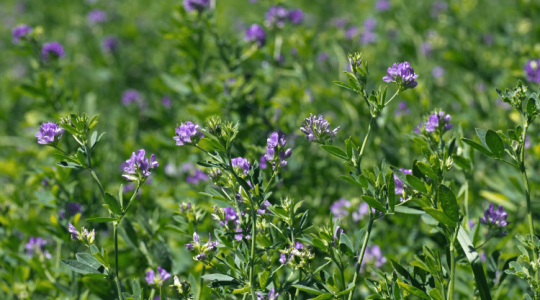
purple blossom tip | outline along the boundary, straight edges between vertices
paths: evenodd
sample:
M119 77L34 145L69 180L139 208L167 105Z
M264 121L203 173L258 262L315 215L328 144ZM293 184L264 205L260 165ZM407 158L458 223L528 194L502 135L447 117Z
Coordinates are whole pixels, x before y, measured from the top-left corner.
M41 51L42 57L42 59L46 61L50 59L59 58L63 58L65 55L64 48L57 42L51 42L43 44Z
M64 132L64 129L55 123L51 122L45 122L41 125L40 129L35 135L38 139L38 143L46 145L47 144L51 144L55 145L62 136Z
M399 85L400 90L404 90L408 88L413 88L417 86L416 77L417 79L418 75L414 73L413 69L407 61L402 63L394 63L392 67L387 69L387 76L383 77L383 81L389 83L394 82Z
M33 29L30 26L23 24L20 25L15 27L12 30L13 43L17 43L31 33Z

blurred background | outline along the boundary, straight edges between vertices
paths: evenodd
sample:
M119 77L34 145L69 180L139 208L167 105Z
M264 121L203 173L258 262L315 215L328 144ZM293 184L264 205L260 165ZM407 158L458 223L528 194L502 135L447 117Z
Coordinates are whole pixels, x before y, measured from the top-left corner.
M294 152L271 200L272 204L286 196L303 201L315 226L332 217L330 206L343 197L352 203L341 217L344 229L354 232L365 225L366 220L352 216L360 209L360 191L338 178L351 169L308 141L299 129L304 118L319 113L329 120L332 128L341 126L334 143L342 147L349 136L360 145L369 122L369 112L362 98L331 83L337 80L346 81L347 54L360 51L369 62L368 90L380 87L387 68L396 62L408 61L419 76L417 87L399 95L376 122L363 162L366 169L382 164L411 169L413 159L421 159L421 148L410 134L435 108L451 114L454 127L446 137L474 137L474 128L505 130L520 124L519 114L501 101L494 89L514 88L519 78L533 91L538 90L540 47L540 2L530 0L366 1L276 1L254 0L214 1L214 8L202 14L187 12L182 1L130 1L78 0L26 1L2 0L0 8L0 299L62 299L63 290L49 281L41 268L23 250L30 237L46 237L52 258L47 263L68 283L70 274L57 263L80 247L57 229L76 219L106 215L98 188L85 172L53 167L57 161L52 148L38 145L34 136L43 121L57 121L72 111L100 115L96 130L106 133L94 155L94 166L106 190L115 193L121 185L128 195L135 188L123 180L121 164L138 148L155 154L160 164L138 196L139 209L122 233L120 266L126 278L141 278L149 266L161 265L184 278L201 270L183 245L191 239L165 226L175 224L173 217L181 202L190 202L210 211L214 201L201 194L210 184L204 168L195 164L204 157L197 149L176 146L173 140L175 126L189 120L202 125L207 117L217 115L241 125L234 154L255 162L265 153L266 139L275 130L285 135ZM476 223L489 203L502 204L509 213L510 226L507 238L492 240L481 251L488 256L500 250L502 260L518 255L513 236L528 229L522 221L526 214L519 174L513 169L477 154L474 172L469 185L469 215ZM443 238L410 214L379 220L372 234L372 243L380 246L385 257L406 262L426 244L434 249L443 244ZM540 138L535 124L530 130L528 154L534 211L538 220ZM520 299L526 284L511 277L497 292L500 299ZM66 56L47 62L41 58L41 44L56 41L62 45ZM266 41L258 45L245 40L245 30L255 23L265 29ZM107 289L87 278L80 283L89 289L88 299L107 298ZM32 27L33 43L14 40L11 30L22 23ZM273 18L269 11L276 4L302 13L286 21ZM455 286L467 299L472 280L464 265ZM86 224L97 228L99 244L112 246L111 229L104 225ZM207 214L198 231L211 232L218 224ZM459 188L466 180L458 167L449 176ZM64 137L61 148L74 153L77 142ZM391 273L390 263L380 268ZM389 93L395 93L395 86L389 85Z

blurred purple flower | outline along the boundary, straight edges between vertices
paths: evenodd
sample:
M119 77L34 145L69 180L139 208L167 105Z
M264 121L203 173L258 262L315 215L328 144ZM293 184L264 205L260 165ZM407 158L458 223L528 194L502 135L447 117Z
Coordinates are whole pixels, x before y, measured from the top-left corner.
M317 57L317 61L320 63L323 63L328 60L329 56L330 55L326 52L323 52L319 53Z
M399 101L398 107L395 112L396 117L397 116L404 115L409 115L411 112L407 105L405 101L401 101L400 103Z
M140 94L137 90L133 89L129 89L123 92L121 101L124 106L126 106L132 103L136 103L140 104L142 102L142 98Z
M377 24L377 21L373 18L370 17L365 20L363 24L363 28L368 31L370 31L374 29Z
M493 44L494 38L492 34L485 34L482 39L484 43L488 46L491 46Z
M302 10L298 9L294 9L289 12L289 20L294 24L299 24L303 22L304 18L304 14Z
M196 169L195 168L194 173L195 174L187 176L186 181L188 183L193 184L197 184L202 181L207 181L209 178L207 174L202 171L198 169Z
M401 196L400 199L402 203L405 200L403 196L404 188L403 183L394 173L394 177L395 189L394 188L395 195L399 195ZM409 169L400 168L399 170L403 172L406 176L407 174L412 175L412 171L413 170Z
M370 31L365 31L361 34L360 39L360 43L363 45L365 45L373 43L377 41L377 35L374 33Z
M537 84L540 83L540 59L532 59L527 62L524 69L525 75L528 82L533 82Z
M508 110L512 108L512 107L509 103L505 102L501 99L499 99L501 98L497 99L496 103L497 105L505 110Z
M358 222L363 219L363 217L369 214L369 207L367 203L366 202L362 202L360 205L358 210L357 211L353 211L352 216L354 222Z
M288 17L288 11L282 6L273 6L266 12L265 17L265 22L269 27L274 26L281 28L284 26L286 18Z
M13 43L17 44L20 40L20 39L24 38L29 34L31 33L33 29L29 26L24 24L20 24L22 25L17 26L11 30L13 39Z
M183 4L185 9L187 12L196 11L201 12L210 8L210 0L184 0Z
M164 96L162 99L162 105L166 108L170 108L171 106L171 98L168 96Z
M501 230L509 224L506 220L508 215L503 206L499 205L496 211L492 202L487 210L484 211L484 217L480 217L480 223L486 225L491 229L496 230L495 235L497 237L502 237L506 236L506 231Z
M351 206L351 202L343 198L341 198L333 203L330 207L330 211L334 217L335 218L343 219L343 218L348 216L349 214L349 209Z
M432 69L432 73L433 77L438 78L440 78L444 75L445 71L441 66L436 66Z
M42 57L42 59L46 61L50 59L51 58L53 59L58 58L62 58L66 55L65 54L63 47L57 42L51 42L43 44L41 51Z
M107 52L108 53L116 51L118 47L118 42L117 38L111 35L107 36L102 39L101 47L103 52Z
M427 132L434 132L439 129L443 131L445 131L450 130L453 126L452 122L450 124L451 116L447 114L445 116L444 112L440 111L440 112L433 113L433 114L429 116L428 121L424 123L424 128L425 128Z
M106 21L108 17L106 12L103 11L98 9L97 9L90 11L87 15L87 21L89 25L94 25L100 23L102 23Z
M390 9L390 6L391 4L389 0L378 0L375 5L375 8L379 11L386 11Z
M262 155L260 159L259 166L262 169L266 169L267 167L267 162L265 156L266 155Z
M257 24L253 24L247 29L245 33L244 40L247 42L256 42L259 47L261 47L265 44L266 40L266 33L262 27L263 26L261 26Z
M72 202L74 203L68 203L66 204L66 208L59 211L59 215L61 219L65 218L66 216L66 210L68 213L68 217L73 216L74 216L78 213L80 213L82 217L82 207L80 203L76 203Z
M361 272L365 272L366 265L371 264L372 264L377 268L378 268L382 267L387 260L382 254L380 247L377 245L375 245L371 247L368 246L365 251L364 258L361 265Z
M47 241L41 237L30 237L29 241L28 242L25 246L26 251L28 256L32 256L37 253L42 254L46 257L45 258L49 259L53 256L48 252L48 250L44 248L47 243Z
M345 37L348 39L352 39L356 37L360 32L359 28L356 26L350 26L350 27L346 29L345 33Z
M440 12L445 11L448 9L448 4L444 1L437 1L433 3L430 14L433 18L437 18L439 16Z
M422 42L420 45L420 52L425 56L429 56L431 55L433 51L433 47L431 43L427 41L426 42Z
M150 285L155 285L153 284L160 286L162 285L164 281L168 280L171 276L167 271L159 266L157 268L157 273L153 270L149 270L146 274L145 281Z
M233 169L234 168L236 168L240 170L243 174L243 175L247 175L249 171L250 165L249 161L247 159L240 157L236 157L238 158L233 158L231 161Z
M530 137L528 134L525 138L524 145L525 149L529 149L531 146Z

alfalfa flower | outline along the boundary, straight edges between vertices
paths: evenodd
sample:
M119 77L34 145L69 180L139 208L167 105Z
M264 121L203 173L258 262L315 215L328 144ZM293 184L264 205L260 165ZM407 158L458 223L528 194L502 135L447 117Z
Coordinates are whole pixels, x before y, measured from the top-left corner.
M286 167L287 163L286 159L292 155L292 151L291 147L285 150L286 142L284 134L280 138L278 133L274 131L267 140L267 151L265 157L266 161L271 162L274 172L278 172Z
M149 270L146 274L145 281L150 285L156 285L160 286L162 285L164 281L168 280L171 276L167 271L159 266L157 268L157 273L153 270Z
M257 300L274 300L278 299L279 293L276 292L274 288L271 288L268 293L267 295L262 294L264 293L258 292L257 293Z
M306 136L307 140L322 144L331 144L334 137L336 136L337 132L341 127L339 126L333 130L329 130L330 123L320 115L316 117L311 113L309 118L305 118L300 129Z
M87 20L88 24L92 26L93 25L105 22L107 19L108 18L107 13L101 10L97 9L90 11L87 15Z
M182 124L175 129L175 136L172 138L176 141L176 145L180 146L187 145L197 145L200 139L204 138L203 130L197 123L193 123L189 121Z
M13 39L13 43L16 44L22 39L24 39L31 33L33 29L29 26L25 24L21 24L21 25L15 27L11 30Z
M89 246L94 242L95 238L95 229L93 229L90 233L86 228L82 227L80 231L77 231L77 230L73 224L69 223L68 224L68 230L70 234L71 232L71 238L74 239L82 241L88 246Z
M507 235L506 231L502 230L509 224L506 220L508 215L503 206L499 205L496 211L492 202L487 210L484 211L484 217L480 217L480 223L487 225L489 229L494 231L494 236L499 237L503 237Z
M184 5L184 9L188 12L196 11L200 13L201 12L209 9L211 4L209 0L184 0L183 5Z
M337 201L334 202L330 207L330 211L334 217L334 218L338 219L342 219L348 216L349 214L349 210L351 206L351 202L343 198L342 198Z
M537 84L540 83L540 59L532 59L527 62L525 66L524 71L526 78L528 82L533 82Z
M245 31L244 40L246 42L256 42L257 46L261 47L265 44L266 40L266 33L262 26L261 26L257 24L253 24Z
M131 158L126 161L126 165L123 170L128 174L121 175L129 181L144 181L147 177L151 175L151 170L159 166L154 154L151 155L150 162L145 155L145 149L141 149L136 152L137 153L133 152Z
M47 241L41 237L30 237L29 241L28 242L25 246L26 251L28 256L38 255L40 257L44 257L48 259L50 259L52 256L45 247L46 244L47 246Z
M383 81L389 83L393 82L397 84L400 91L403 91L407 89L416 87L418 83L416 82L417 74L415 74L413 69L407 61L402 63L394 63L392 67L387 69L387 76L383 77Z
M380 248L378 245L374 245L374 246L366 248L363 260L360 268L361 272L365 272L366 265L372 265L377 268L379 268L386 263L387 259L384 257Z
M231 159L232 166L235 171L235 173L239 175L240 176L247 176L249 171L250 165L249 161L246 158L239 157Z
M42 47L41 52L43 61L47 61L54 59L61 58L65 56L65 52L64 49L60 43L56 42L48 42L50 43L45 43Z
M432 132L439 131L444 132L449 130L452 129L453 125L454 124L450 123L451 117L449 114L446 114L442 111L438 111L440 112L436 112L429 116L428 121L424 123L424 127L426 131L431 133Z
M51 122L44 122L41 126L39 130L35 135L38 139L38 144L49 145L54 147L57 145L65 130L65 129L61 127L55 123Z
M195 251L198 253L194 258L194 260L201 261L206 261L211 253L217 250L218 241L212 241L211 239L211 235L209 232L209 239L207 243L203 245L201 243L199 235L195 232L194 231L193 238L193 242L191 243L185 244L186 248L191 251Z

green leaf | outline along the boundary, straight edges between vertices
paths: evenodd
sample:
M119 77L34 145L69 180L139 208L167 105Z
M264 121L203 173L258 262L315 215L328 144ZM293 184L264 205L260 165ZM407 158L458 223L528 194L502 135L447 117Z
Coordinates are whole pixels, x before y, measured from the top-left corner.
M328 250L326 245L325 245L323 241L317 238L314 238L312 241L312 245L326 252Z
M324 293L326 294L322 294L314 298L309 299L311 300L325 300L333 298L333 294L329 293Z
M444 212L433 208L428 207L424 207L426 208L423 208L425 212L441 223L442 223L449 226L456 227L456 222L452 221Z
M339 177L350 183L354 184L361 187L364 187L360 182L359 182L348 176L342 175L339 176ZM364 188L367 188L367 185L366 187Z
M464 157L456 155L453 155L452 157L455 164L461 168L467 170L471 170L471 165L470 160Z
M302 291L313 294L318 295L324 294L323 293L323 292L319 290L314 288L301 285L291 285L294 287Z
M96 217L94 218L90 218L86 219L86 221L91 222L103 223L108 222L112 222L117 220L116 218L104 217Z
M415 287L402 282L398 282L399 286L411 294L426 300L431 300L429 296L423 291Z
M370 206L376 209L385 213L386 215L387 211L386 208L378 201L372 197L366 195L362 195L362 199Z
M83 168L80 164L72 162L71 162L62 161L55 164L61 167L68 168L81 169Z
M464 138L461 139L461 140L472 147L473 148L493 158L495 157L488 149L481 145L471 140Z
M117 215L122 215L122 208L121 208L119 203L115 196L109 193L105 193L105 200L108 205L110 210Z
M431 289L428 293L430 297L434 300L444 300L444 298L441 293L437 288L433 288L435 289Z
M347 289L340 292L335 296L339 297L349 293L354 289L355 285L352 283L350 283L348 288Z
M340 235L340 243L341 245L345 245L348 249L350 251L345 251L346 254L351 256L355 256L354 251L354 247L348 236L344 233Z
M344 151L337 147L329 145L321 145L321 149L322 148L331 154L337 157L341 158L345 160L349 160L346 153Z
M416 163L417 167L422 171L422 173L431 178L436 180L438 179L438 175L435 172L431 167L431 166L424 162L420 162L420 161Z
M485 137L486 141L487 144L490 150L496 157L501 158L504 156L504 143L501 137L496 132L492 130L488 130Z
M77 253L76 255L77 261L78 261L89 266L94 269L98 269L99 267L103 265L100 261L90 254L88 253Z
M345 83L340 81L334 81L332 82L338 86L354 91L355 91L354 88L353 88Z
M387 194L388 200L388 205L391 213L395 213L395 182L394 178L393 173L391 170L390 172L387 176L387 187L388 191Z
M536 102L534 98L529 98L529 99L526 106L526 110L529 116L531 116L531 117L536 115Z
M427 194L427 190L424 184L421 180L414 176L409 174L406 174L405 176L407 180L408 185L415 189L416 190L425 194L426 192Z
M438 191L438 202L440 203L441 207L444 212L451 220L455 222L459 222L459 217L458 206L456 198L454 194L451 189L441 184Z
M92 136L91 143L91 147L92 151L93 149L104 135L105 135L105 132L101 133L95 140L94 137L96 134L97 136L97 132L94 132Z
M218 281L234 281L235 279L235 278L228 275L221 274L215 273L217 274L209 274L201 276L203 279L213 281L217 280Z
M94 273L98 274L101 273L97 270L86 264L80 262L76 260L61 260L62 263L66 265L69 269L77 273L83 274Z
M458 240L472 268L480 298L483 300L491 300L490 290L487 282L482 264L476 251L469 238L463 228L459 228L458 235Z
M488 148L488 146L486 142L486 134L487 132L485 130L477 128L475 128L476 133L479 138L481 142L484 147Z
M268 282L268 280L270 276L270 272L267 270L264 271L264 272L259 275L259 281L260 287L263 291L265 289Z

